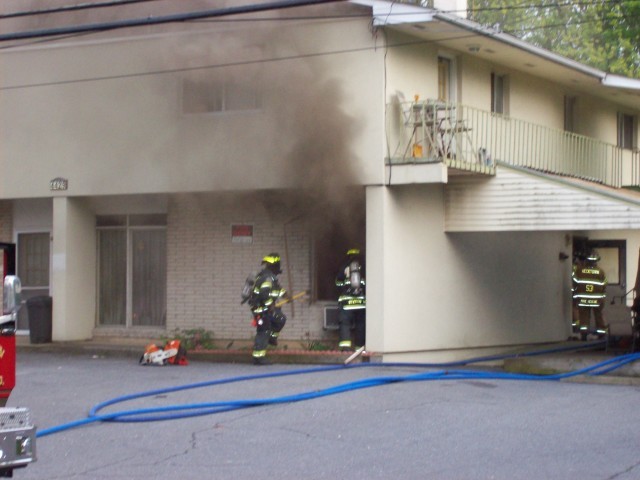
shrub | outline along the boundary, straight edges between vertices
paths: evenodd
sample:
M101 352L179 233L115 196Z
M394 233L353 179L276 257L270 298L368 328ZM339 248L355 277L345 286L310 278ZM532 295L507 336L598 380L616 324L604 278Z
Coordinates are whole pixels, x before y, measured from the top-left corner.
M202 328L196 329L184 329L186 330L176 329L171 332L170 338L163 338L164 341L171 340L179 340L181 344L187 351L192 350L208 350L215 349L215 344L213 338L213 332L211 332Z

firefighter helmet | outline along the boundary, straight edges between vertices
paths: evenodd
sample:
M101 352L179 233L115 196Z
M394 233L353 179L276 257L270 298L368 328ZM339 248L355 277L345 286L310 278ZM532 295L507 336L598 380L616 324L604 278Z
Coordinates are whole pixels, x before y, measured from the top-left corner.
M280 257L278 253L271 253L262 258L262 263L274 273L279 275L282 271L281 268Z
M601 257L600 256L596 250L593 250L589 252L586 258L587 261L592 262L596 262L600 261Z

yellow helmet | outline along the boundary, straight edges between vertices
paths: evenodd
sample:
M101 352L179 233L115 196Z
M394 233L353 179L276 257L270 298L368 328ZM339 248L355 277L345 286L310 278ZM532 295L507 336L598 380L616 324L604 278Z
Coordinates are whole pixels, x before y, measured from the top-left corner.
M271 253L262 258L262 263L273 265L274 264L280 262L281 259L278 253Z
M347 256L355 255L359 255L360 254L360 250L357 248L352 248L347 251Z
M282 273L280 261L281 259L278 253L271 253L262 258L262 263L268 267L273 273L278 274Z

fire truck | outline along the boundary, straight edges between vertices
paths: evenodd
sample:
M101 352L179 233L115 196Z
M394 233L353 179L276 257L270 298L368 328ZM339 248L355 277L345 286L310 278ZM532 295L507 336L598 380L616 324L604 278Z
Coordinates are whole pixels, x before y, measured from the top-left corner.
M15 335L19 309L21 305L21 286L20 279L14 275L5 275L2 287L3 308L0 317L0 477L7 478L13 477L14 469L25 467L36 459L35 452L36 428L32 425L30 409L23 407L6 407L7 402L16 382L16 339Z

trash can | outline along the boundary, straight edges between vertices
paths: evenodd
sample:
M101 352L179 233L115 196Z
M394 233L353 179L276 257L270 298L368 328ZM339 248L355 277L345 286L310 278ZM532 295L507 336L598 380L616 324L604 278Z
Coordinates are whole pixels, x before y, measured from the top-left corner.
M48 296L37 296L27 300L27 306L30 336L30 341L32 344L45 343L50 343L52 340L52 298Z

